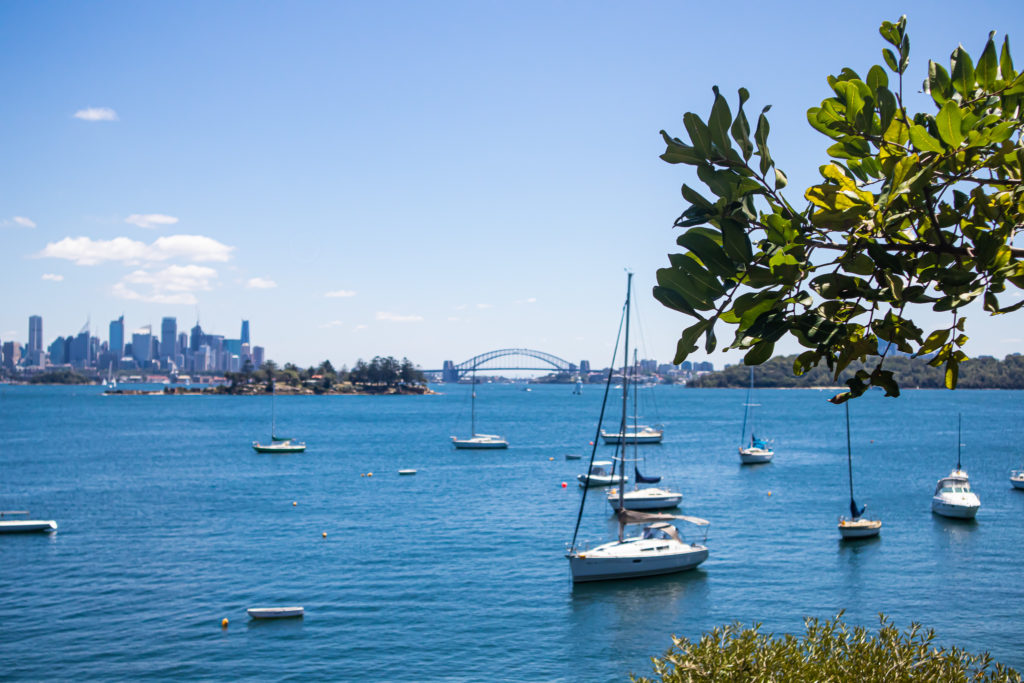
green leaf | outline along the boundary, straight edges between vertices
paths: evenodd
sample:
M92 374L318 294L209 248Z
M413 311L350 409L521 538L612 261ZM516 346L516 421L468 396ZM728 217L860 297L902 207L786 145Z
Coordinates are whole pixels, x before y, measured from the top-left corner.
M901 37L898 29L896 25L888 21L883 21L879 29L880 35L888 42L894 46L899 46Z
M888 77L884 69L883 69L878 65L873 65L869 70L866 80L868 86L872 93L876 93L879 87L888 87Z
M993 39L995 31L990 32L988 40L975 70L977 80L981 86L989 90L993 89L998 75L999 66Z
M1000 55L1000 74L1003 80L1009 82L1013 80L1016 75L1011 57L1008 36L1005 36Z
M665 161L673 164L682 163L696 165L701 163L705 160L699 155L698 155L693 147L686 145L677 139L670 138L666 132L664 130L660 131L666 144L666 151L659 157Z
M762 111L758 119L758 123L755 132L755 140L760 158L760 171L762 175L766 175L768 171L774 164L769 152L767 145L767 140L770 130L768 120L765 114L771 108L767 105Z
M788 180L786 176L780 169L776 168L775 171L775 189L780 190L784 188L788 185Z
M946 388L951 390L956 388L958 377L958 362L952 355L947 362L944 380Z
M673 290L659 285L655 285L652 291L654 298L665 306L672 309L700 319L701 317L694 308L688 304L684 298Z
M730 131L733 137L740 149L744 160L748 161L752 155L754 147L750 139L750 126L743 110L743 105L749 97L748 91L744 88L739 88L739 105L737 115L732 124Z
M935 119L939 135L943 142L952 147L957 147L963 142L964 137L961 131L962 115L959 107L953 100L948 100L942 107ZM913 141L913 127L911 133Z
M745 230L737 223L730 220L722 221L723 248L730 259L737 263L749 263L753 258L752 246L749 238Z
M879 88L876 92L876 96L878 100L880 123L880 128L883 133L888 130L898 108L898 104L895 95L887 88Z
M676 353L672 363L677 364L682 363L690 353L697 350L696 344L696 340L707 328L711 321L707 320L702 320L697 323L685 329L682 334L677 344Z
M793 368L794 375L801 376L817 365L821 358L821 354L816 351L812 350L800 353L794 361Z
M910 140L916 149L923 152L931 152L942 153L944 150L939 140L930 135L926 129L920 125L915 124L910 127Z
M915 355L915 357L930 353L941 347L946 341L950 335L950 329L939 329L930 333Z
M688 112L683 117L684 123L691 140L695 153L705 159L709 156L711 147L711 138L708 128L700 118L694 113Z
M944 105L949 99L952 91L952 86L950 78L946 70L939 64L930 60L927 84L927 89L930 93L934 101L940 106Z
M677 238L677 243L697 256L710 271L721 277L731 277L735 275L736 271L735 265L728 257L721 246L701 231L695 230L689 230Z
M732 116L725 98L720 94L717 86L713 86L713 91L715 96L714 101L708 122L708 127L710 132L711 140L722 152L731 148L731 144L728 135L729 128L732 122Z
M769 341L761 341L754 345L744 356L744 364L749 366L762 364L771 357L774 350L774 343Z
M959 45L951 56L952 83L955 90L963 96L968 97L973 93L975 82L975 73L972 59L968 53Z
M884 60L889 68L894 72L899 72L899 67L895 55L890 49L886 48L882 52Z

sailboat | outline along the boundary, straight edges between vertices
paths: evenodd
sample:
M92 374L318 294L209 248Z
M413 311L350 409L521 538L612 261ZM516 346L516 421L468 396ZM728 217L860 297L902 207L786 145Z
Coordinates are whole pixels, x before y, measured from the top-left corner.
M503 449L508 448L508 441L497 435L477 433L475 426L475 416L476 382L474 369L472 377L471 408L471 437L465 439L461 439L456 436L451 436L452 443L456 449Z
M583 582L641 577L679 572L694 568L708 558L708 550L705 544L709 522L698 517L630 510L623 505L624 490L619 486L619 506L615 514L618 521L618 539L589 549L576 543L588 489L584 487L572 541L565 556L568 560L573 582ZM674 523L677 519L704 528L704 537L700 543L687 542L681 537L679 529ZM632 273L628 273L626 300L623 315L625 327L625 349L629 344L629 320ZM597 428L600 433L612 377L610 368ZM621 427L624 432L628 386L624 369ZM640 534L626 537L625 530L630 525L643 525ZM621 476L625 477L625 456L618 459ZM597 449L595 437L591 455L592 464ZM611 366L615 364L614 351Z
M264 453L283 454L304 452L306 447L305 442L299 442L293 439L285 437L278 437L276 434L276 381L271 377L272 401L272 418L271 443L267 444L261 444L256 441L252 441L252 446L255 451L259 453Z
M624 492L614 489L608 492L607 499L613 510L618 510L622 508L633 510L665 509L677 507L682 502L682 494L665 488L652 486L641 488L639 484L657 484L661 481L661 476L646 476L641 473L638 466L639 462L638 444L634 440L633 447L634 481L635 485L633 490ZM637 400L637 389L638 385L636 373L638 367L636 351L634 348L633 376L633 389L634 423L636 422ZM626 454L626 445L622 446L622 455L625 460ZM626 485L624 480L621 485Z
M1011 470L1010 480L1013 487L1019 489L1024 489L1024 468L1018 470Z
M753 423L751 418L752 427L749 444L745 447L741 445L738 450L742 464L756 464L767 463L772 460L774 453L766 439L757 437L753 429ZM754 371L752 366L750 372L750 382L745 403L743 426L741 430L741 444L746 436L746 427L748 420L752 415L751 408L758 406L750 402L754 386Z
M845 403L846 411L847 444L848 458L848 469L850 496L850 518L839 516L838 529L841 537L845 539L864 538L876 536L880 533L882 522L878 520L870 520L863 516L867 505L858 508L853 496L852 467L852 452L850 435L849 403Z
M958 413L958 440L957 449L958 457L956 467L947 477L943 477L938 481L932 501L932 511L937 514L952 518L971 519L975 517L980 506L980 499L971 489L967 473L961 469L961 417Z

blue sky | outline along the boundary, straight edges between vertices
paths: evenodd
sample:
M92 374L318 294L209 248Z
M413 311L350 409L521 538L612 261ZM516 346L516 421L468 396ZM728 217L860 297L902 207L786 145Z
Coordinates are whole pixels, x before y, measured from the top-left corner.
M771 103L771 151L795 189L814 182L828 143L807 125L804 112L830 94L824 78L848 65L862 73L880 60L879 22L907 13L912 44L911 82L924 78L928 58L944 62L959 42L977 55L990 30L1012 33L1024 24L1024 2L944 2L780 3L594 2L0 3L0 151L0 242L2 249L0 339L26 341L28 315L43 315L45 341L80 330L88 318L104 340L108 321L123 313L129 330L174 315L185 329L199 316L205 330L237 337L240 319L250 319L253 340L279 362L347 364L376 355L406 356L427 368L497 348L526 347L604 366L610 354L628 267L635 272L643 334L642 356L669 361L685 319L654 302L649 291L674 244L685 170L662 163L659 128L681 136L684 111L708 112L715 83L734 101L738 86L751 90L750 112ZM1022 317L990 319L979 310L969 315L970 353L1002 355L1024 349ZM740 357L718 352L709 357L717 366Z

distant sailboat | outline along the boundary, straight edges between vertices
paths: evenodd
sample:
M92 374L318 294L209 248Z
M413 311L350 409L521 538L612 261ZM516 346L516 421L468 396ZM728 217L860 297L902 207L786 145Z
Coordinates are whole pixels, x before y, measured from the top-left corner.
M740 459L743 464L756 464L767 463L772 460L774 453L766 439L757 437L753 429L752 412L751 408L756 407L751 401L754 385L754 369L750 367L750 382L745 403L743 426L741 430L741 445L746 436L746 428L749 417L752 425L749 443L745 448L742 444L739 448Z
M462 439L456 436L451 436L452 443L456 449L503 449L508 448L509 442L498 435L477 433L475 429L475 415L476 383L474 370L472 376L471 407L471 437Z
M276 435L276 381L271 377L272 401L272 418L271 443L267 444L261 444L256 441L252 441L252 446L255 451L259 453L283 454L304 452L306 447L305 442L299 442L287 437L280 437Z
M872 537L879 535L882 524L880 520L871 520L863 517L867 505L858 508L854 499L852 473L852 453L850 431L849 408L849 401L845 404L846 410L847 446L848 456L848 470L850 497L849 507L850 511L850 518L839 516L838 529L842 538L847 539Z

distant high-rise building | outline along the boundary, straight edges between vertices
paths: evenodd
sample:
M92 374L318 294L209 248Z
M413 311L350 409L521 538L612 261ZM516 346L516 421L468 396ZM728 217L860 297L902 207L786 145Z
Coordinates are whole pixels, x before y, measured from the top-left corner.
M194 352L198 351L201 345L206 343L203 331L198 321L196 324L191 330L189 348Z
M251 343L250 336L249 321L243 319L241 329L240 340L242 344L247 344Z
M189 342L188 334L184 332L178 334L177 350L178 354L185 354L190 347Z
M120 356L124 355L124 316L122 315L116 320L111 321L109 327L109 347L110 351Z
M252 349L252 362L254 366L258 369L263 365L264 361L264 355L265 351L264 347L260 346L253 346Z
M42 316L34 315L29 317L29 327L28 344L27 351L31 354L32 351L41 352L43 348Z
M91 336L89 327L88 321L76 337L70 338L69 351L67 355L67 361L77 368L83 368L92 366L95 358L91 341Z
M168 358L174 359L177 351L176 347L177 339L177 322L175 317L163 317L161 327L161 338L159 346L159 356L162 360Z
M49 362L54 365L61 365L69 362L66 353L66 341L64 337L59 337L51 343L48 348Z
M21 342L9 341L2 344L2 352L2 366L12 372L20 362L22 353L22 346Z
M152 359L152 330L151 326L146 326L133 332L131 345L132 347L132 356L137 363L142 367Z

